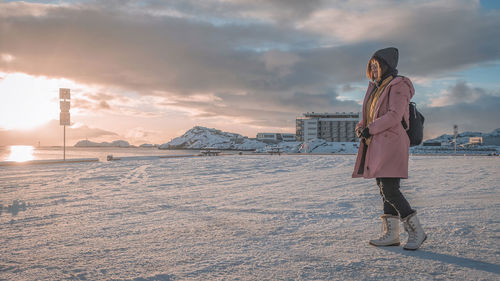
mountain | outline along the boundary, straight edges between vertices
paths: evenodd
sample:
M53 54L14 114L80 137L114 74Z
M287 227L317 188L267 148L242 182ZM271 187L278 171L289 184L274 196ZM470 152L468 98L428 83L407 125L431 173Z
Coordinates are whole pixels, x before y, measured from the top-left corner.
M143 148L154 148L159 146L156 144L150 144L144 143L146 144L142 144L138 147Z
M176 138L169 142L161 145L158 149L200 149L209 148L239 150L254 150L265 147L265 143L245 137L239 134L224 132L216 129L197 126L189 130L181 136Z
M500 142L500 128L497 128L490 133L472 132L464 132L457 135L456 145L456 153L455 151L454 136L449 134L445 134L433 139L426 140L423 144L437 144L437 146L427 146L421 145L410 148L410 152L414 154L429 154L433 153L448 154L473 154L496 155L500 152L500 146L498 145ZM470 137L482 137L483 141L482 145L472 144L470 142Z
M108 142L104 142L98 143L86 140L82 140L80 141L79 141L73 146L78 147L121 147L125 148L132 147L127 141L121 140L117 140L110 143Z
M497 128L490 133L472 132L467 132L459 133L457 136L457 145L460 145L469 143L469 138L472 137L480 137L487 138L496 137L500 137L500 128ZM450 134L444 134L436 138L424 141L427 143L440 143L445 146L448 145L453 145L454 136Z

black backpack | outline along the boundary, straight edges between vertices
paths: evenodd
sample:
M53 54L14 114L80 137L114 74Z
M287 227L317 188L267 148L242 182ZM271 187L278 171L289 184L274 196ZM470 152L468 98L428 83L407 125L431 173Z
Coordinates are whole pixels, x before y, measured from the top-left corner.
M407 131L408 126L403 118L401 122L403 126L407 133L410 140L410 146L416 146L421 144L423 139L423 135L424 121L425 119L423 115L418 111L414 102L409 102L409 121L410 125Z

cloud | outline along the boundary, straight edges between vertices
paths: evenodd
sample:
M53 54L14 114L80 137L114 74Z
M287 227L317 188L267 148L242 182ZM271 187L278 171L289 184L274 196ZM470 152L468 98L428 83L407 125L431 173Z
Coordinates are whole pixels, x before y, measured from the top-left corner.
M292 73L292 68L296 63L300 61L300 58L295 54L287 52L272 50L262 54L261 58L265 65L266 69L270 72L276 72L281 77L287 76Z
M358 86L354 86L350 84L345 84L341 87L341 91L344 92L350 92L354 91L363 92L367 89L362 88Z
M169 17L153 17L141 14L116 13L106 10L81 9L64 7L50 9L44 17L31 17L25 16L0 18L2 40L0 44L0 50L11 51L17 59L15 64L10 63L8 68L36 75L42 74L59 77L64 76L88 84L114 85L138 91L147 94L154 90L169 90L184 94L207 89L231 89L241 87L249 87L266 76L265 65L258 60L259 55L253 50L242 50L243 46L258 47L298 41L300 35L285 28L269 28L263 25L243 26L228 26L216 27L210 24ZM4 63L0 67L7 67Z
M256 19L279 22L285 24L289 23L302 18L307 18L313 12L323 6L323 2L327 1L315 0L304 1L300 0L233 0L228 2L233 4L232 10L240 11L240 16L247 16Z
M3 53L1 54L0 55L0 59L3 61L8 63L14 60L15 58L15 57L9 54Z
M329 89L329 81L336 82L356 72L357 65L350 60L355 58L359 65L365 65L357 54L349 50L359 50L359 47L294 51L273 50L262 52L257 49L284 44L292 46L312 37L306 33L278 26L268 26L256 23L249 25L214 26L210 24L169 17L152 18L141 14L130 17L127 11L112 13L106 9L99 11L92 9L68 7L48 8L45 15L34 18L29 16L10 17L3 31L0 48L14 51L18 61L8 67L36 75L41 74L58 77L68 77L81 83L106 85L128 89L143 95L162 95L167 99L176 101L195 98L200 92L224 98L225 109L218 108L223 113L232 107L242 108L247 114L246 118L259 118L267 111L274 110L296 98L297 92L307 93L316 97ZM88 94L74 100L73 108L94 111L102 109L119 110L112 104L117 101L112 96L100 94ZM199 112L199 116L213 116L212 101L207 105L194 102L189 104ZM240 92L251 92L252 101L240 96ZM340 69L336 67L347 61L353 66ZM241 106L245 100L251 103L252 107ZM302 104L303 108L310 108L314 106ZM177 102L181 108L186 103ZM30 46L37 46L35 51Z
M128 8L133 9L140 7L153 14L158 15L166 15L184 18L195 19L201 21L210 21L219 24L228 24L236 22L249 21L278 22L285 24L295 21L297 19L306 18L313 12L323 6L326 1L320 0L311 0L307 1L297 0L226 0L222 1L216 0L185 0L181 1L173 0L150 0L146 1L128 1ZM343 1L334 1L338 3Z
M9 64L9 68L30 73L57 76L65 75L82 82L116 85L148 94L155 90L189 94L196 91L247 89L259 85L278 85L284 73L293 76L295 84L308 83L308 79L299 79L305 71L317 69L328 71L316 79L323 84L340 81L344 83L359 81L365 77L360 74L367 60L373 51L388 44L397 45L401 51L401 68L404 73L423 76L500 58L496 32L500 26L500 17L494 13L482 13L477 5L461 1L439 1L416 3L385 1L379 3L376 10L368 3L338 1L327 5L321 1L269 1L132 1L120 2L110 1L61 6L21 3L2 3L2 8L15 6L16 10L44 10L35 17L31 12L7 14L0 18L2 40L0 48L20 59L16 64ZM278 17L292 10L288 18L296 24L262 23L257 21L238 24L244 18L241 14L250 10L261 10ZM216 16L231 14L234 19L226 24L216 25ZM187 17L158 13L163 10L175 11L191 16ZM289 61L289 65L282 66L283 70L276 71L275 61ZM323 43L333 40L337 44L325 48ZM207 21L196 20L208 17ZM258 50L269 50L261 54ZM329 75L335 79L325 79Z
M109 94L103 93L86 93L83 95L90 99L96 101L109 101L118 98L116 95Z
M199 118L203 117L208 118L214 117L237 121L252 126L295 127L295 118L303 113L312 111L321 112L334 112L339 111L356 112L360 110L360 106L357 102L351 101L342 101L338 99L338 94L335 90L331 90L316 94L308 92L296 92L286 95L278 93L265 95L259 92L250 92L243 95L234 95L221 93L217 94L217 99L213 102L185 100L177 100L173 105L176 107L190 109L196 108L197 110L193 112L193 116ZM172 106L172 103L164 103L167 107Z
M119 89L145 97L160 98L163 104L154 104L154 109L140 113L141 103L104 92L78 96L74 101L74 108L94 112L104 111L115 114L158 116L158 110L172 108L184 110L197 118L237 118L249 124L280 124L289 117L293 121L298 114L308 111L359 111L359 105L353 101L340 100L336 88L363 81L366 62L375 50L393 44L400 49L400 72L409 76L432 77L440 73L461 69L500 58L500 39L496 35L500 25L500 15L494 11L486 13L480 10L477 2L459 1L379 1L375 4L362 1L252 1L248 0L204 1L187 0L183 1L90 1L77 4L49 5L25 3L0 3L0 53L10 55L16 59L10 61L0 60L0 71L15 71L51 77L67 77L79 83ZM447 105L453 97L433 105ZM347 87L343 91L354 89Z
M44 125L32 130L0 130L0 146L15 145L37 145L39 141L42 146L51 145L62 145L63 141L63 131L62 126L60 126L58 120L52 120ZM110 131L97 128L93 128L83 125L85 126L74 126L66 128L66 140L68 145L73 145L78 141L83 139L100 140L115 140L120 138L118 134Z
M394 1L372 2L378 7L373 7L365 1L359 8L355 1L352 5L329 8L315 11L308 19L297 22L297 27L301 30L316 32L328 38L337 45L375 43L380 48L390 45L397 46L400 50L400 69L409 75L430 76L447 71L460 69L478 63L483 63L500 58L500 37L496 35L500 24L500 11L482 12L477 1Z
M0 3L2 9L0 9L0 17L16 17L23 16L38 17L45 16L49 10L57 7L57 5L49 4L33 3L27 4L23 2L9 2L5 3Z
M147 129L143 127L136 127L134 128L130 128L124 136L126 140L136 145L140 145L146 143L151 143L153 139L154 140L160 140L165 141L165 135L160 131Z
M123 116L142 117L146 118L157 117L162 113L158 111L162 108L159 108L154 105L156 97L152 96L142 96L135 94L133 94L129 97L120 94L114 90L106 91L106 89L92 89L76 90L71 101L73 111L79 115L101 115L110 114Z
M430 106L435 107L443 106L452 105L459 103L471 103L475 102L478 98L483 97L488 95L485 89L477 87L471 87L464 81L457 81L457 83L444 91L441 96L432 100Z
M500 92L496 92L488 91L482 88L469 86L465 81L457 81L456 84L450 87L445 91L444 96L433 101L434 106L424 107L422 111L426 119L425 124L425 138L435 137L444 133L452 133L454 124L458 125L460 131L470 131L489 132L499 127L500 113Z
M105 101L101 101L99 104L99 109L111 109L110 105Z

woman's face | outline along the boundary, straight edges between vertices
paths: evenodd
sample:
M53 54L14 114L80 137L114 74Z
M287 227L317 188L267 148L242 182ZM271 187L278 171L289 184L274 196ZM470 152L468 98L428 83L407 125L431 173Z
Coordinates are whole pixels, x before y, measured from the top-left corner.
M378 66L377 62L371 62L370 65L371 70L373 77L374 80L377 80L379 75L378 70Z

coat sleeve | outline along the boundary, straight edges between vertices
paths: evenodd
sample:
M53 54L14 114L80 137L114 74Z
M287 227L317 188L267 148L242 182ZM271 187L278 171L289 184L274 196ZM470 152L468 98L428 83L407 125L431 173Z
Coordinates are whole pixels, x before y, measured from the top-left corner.
M388 110L384 115L380 116L375 120L368 126L370 134L373 135L378 134L400 123L406 110L407 110L411 95L409 86L405 83L399 83L392 86L389 90L388 97L389 101Z

